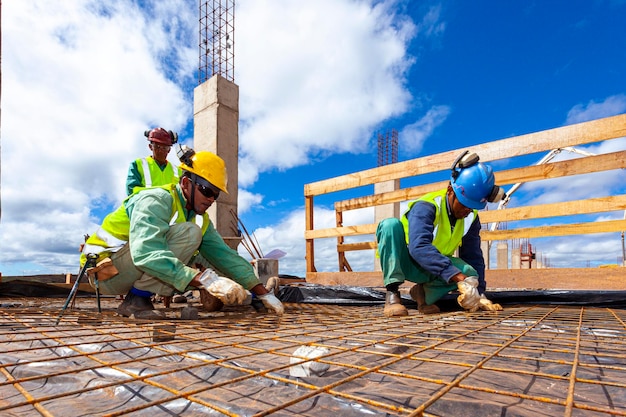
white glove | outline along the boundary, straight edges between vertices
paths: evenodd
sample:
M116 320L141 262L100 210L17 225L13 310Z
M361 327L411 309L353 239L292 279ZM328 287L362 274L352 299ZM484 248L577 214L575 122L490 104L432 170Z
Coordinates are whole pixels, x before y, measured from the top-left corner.
M467 276L464 280L457 283L458 291L459 289L460 294L457 298L457 301L460 306L469 312L476 312L480 307L480 295L477 290L478 282L478 278L474 276Z
M269 277L265 285L265 289L269 292L274 294L275 296L278 292L280 287L280 281L279 277L275 276L271 276L273 277Z
M483 293L480 297L479 304L479 308L484 311L502 311L503 309L501 305L496 303L492 303Z
M211 294L221 300L224 304L231 305L235 305L242 304L247 296L246 290L239 284L228 278L218 276L216 272L211 269L206 269L198 279L202 288L206 289Z
M256 295L257 298L261 300L265 307L269 310L274 311L278 315L282 315L284 312L284 307L280 300L276 296L270 292L262 295Z

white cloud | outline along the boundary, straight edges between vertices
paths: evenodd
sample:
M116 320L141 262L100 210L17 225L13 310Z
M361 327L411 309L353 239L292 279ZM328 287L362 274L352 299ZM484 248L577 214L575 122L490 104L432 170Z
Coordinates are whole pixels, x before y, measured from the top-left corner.
M391 2L379 2L373 8L366 2L323 0L312 2L295 2L286 0L264 1L255 0L241 3L237 13L236 82L249 87L240 90L241 127L240 132L241 158L240 183L245 186L255 182L259 172L271 167L285 169L307 163L312 156L327 152L364 152L374 127L388 118L406 111L411 97L404 85L407 69L414 60L407 53L408 43L416 33L416 27L410 20L394 14Z
M305 241L304 237L305 223L304 209L300 209L293 211L278 223L259 228L250 232L261 248L262 253L266 254L275 249L279 249L287 254L279 260L279 273L303 277L306 271L305 260ZM337 242L336 238L315 239L315 265L318 272L331 272L338 271ZM374 264L374 250L369 250L351 252L346 255L354 271L372 271ZM344 225L352 225L374 223L373 209L361 209L344 212ZM315 229L320 229L336 227L335 222L335 211L322 207L316 207L314 211L314 219ZM238 248L240 254L248 259L252 258L243 245ZM364 241L372 241L376 238L372 235L366 235L357 240Z
M193 118L192 96L197 66L198 4L190 0L112 1L78 0L58 2L34 0L4 2L2 26L2 202L0 269L4 274L76 272L79 245L85 233L93 232L106 212L122 200L129 161L149 153L142 131L158 125L181 132ZM442 35L446 28L438 7L431 8L419 23L397 13L397 2L332 0L301 2L282 0L240 0L236 16L236 82L240 87L240 184L250 189L239 189L240 214L264 201L264 196L252 187L259 173L274 169L285 170L334 153L367 152L368 140L383 122L424 106L408 92L406 75L417 58L409 54L409 43ZM279 248L289 253L281 262L281 269L297 275L304 272L304 214L301 207L276 224L269 224L254 231L266 251ZM626 98L623 94L574 106L567 116L567 124L625 112ZM450 108L444 105L423 109L424 115L402 132L417 152L426 137L446 120ZM319 270L337 270L335 238L316 243L316 264ZM372 255L365 252L348 254L353 269L368 268ZM600 153L625 148L623 139L586 147L591 152ZM334 225L334 211L316 208L316 227ZM597 193L618 186L616 177L601 177ZM546 195L559 193L561 186L550 186ZM181 142L191 145L190 138L181 136Z
M623 189L624 183L622 170L618 171L606 171L578 176L573 176L527 183L519 190L524 197L523 205L545 204L563 201L567 201L612 195ZM568 112L566 124L578 123L616 115L626 111L626 95L619 95L611 96L600 102L590 101L587 105L577 104ZM626 148L626 138L618 138L584 146L578 146L571 150L564 149L555 156L552 162L567 160L581 157L588 154L599 155L619 151Z
M425 141L433 132L437 127L444 123L451 110L449 106L439 105L429 109L425 115L417 121L409 125L405 126L399 136L402 137L402 149L404 153L415 155L420 152Z
M91 210L105 209L120 202L125 195L124 185L129 162L150 152L142 132L158 124L177 131L187 123L191 110L189 95L179 86L192 79L195 49L175 39L188 39L196 33L195 8L187 11L187 1L156 2L149 17L132 2L119 1L103 4L93 1L51 2L39 1L3 3L2 214L2 268L6 274L13 264L26 260L53 273L75 272L77 265L77 250L84 233L91 233L99 222ZM169 77L164 72L165 59L170 70Z
M567 117L566 124L573 124L620 114L626 112L626 94L618 94L607 98L600 102L596 102L592 99L587 105L579 104L576 105L568 112Z
M239 215L245 213L253 206L260 204L263 200L263 196L259 194L253 193L243 189L238 189L238 209Z
M17 267L38 271L48 265L50 273L75 272L78 243L100 223L102 217L125 197L124 185L129 161L149 153L142 131L158 125L180 131L192 121L192 98L197 60L198 6L191 0L149 1L141 4L128 0L103 3L91 0L52 3L41 0L3 4L2 227L0 235L3 245L0 261L5 275ZM434 13L417 27L407 16L395 14L395 1L363 2L322 0L308 3L284 1L243 1L238 3L236 42L237 54L236 81L240 87L240 183L251 186L261 171L304 165L312 158L339 152L363 152L374 128L383 121L406 111L411 97L406 87L406 71L415 59L407 53L409 43L419 31L428 37L441 31ZM241 211L264 200L259 192L240 190ZM189 137L181 136L181 143L191 144ZM173 151L169 160L176 162Z

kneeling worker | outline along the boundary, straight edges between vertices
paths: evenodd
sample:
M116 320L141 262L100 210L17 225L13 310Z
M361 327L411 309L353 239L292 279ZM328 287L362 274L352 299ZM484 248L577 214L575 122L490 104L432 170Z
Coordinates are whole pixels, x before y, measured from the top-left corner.
M224 161L212 152L195 152L181 163L182 174L179 183L135 190L117 210L106 216L97 232L90 235L84 246L81 258L81 266L85 264L88 254L98 255L98 263L92 272L96 272L101 293L110 295L127 294L117 311L121 316L153 319L165 317L163 313L155 310L151 300L152 294L173 295L175 291L183 292L192 288L203 288L226 304L241 304L247 297L247 289L259 298L268 310L280 315L284 310L283 305L272 293L268 292L256 276L251 264L225 243L212 224L206 211L215 201L221 192L227 192L227 174ZM215 270L209 268L203 271L187 266L197 251ZM202 216L202 227L195 223L196 215ZM90 284L94 285L93 275L89 274Z
M405 316L409 313L401 301L399 287L406 279L417 284L410 289L410 296L418 303L418 311L424 314L434 314L440 311L435 302L452 290L458 289L460 294L456 301L466 310L473 312L479 309L493 311L502 310L502 306L493 303L485 297L484 292L486 288L484 259L481 248L479 210L484 208L488 202L495 202L503 199L504 191L495 184L495 179L491 166L478 162L479 157L466 151L456 159L452 167L450 182L446 188L428 194L410 203L401 219L393 218L384 219L378 225L376 235L384 283L387 290L384 312L385 317ZM452 256L458 248L459 258Z

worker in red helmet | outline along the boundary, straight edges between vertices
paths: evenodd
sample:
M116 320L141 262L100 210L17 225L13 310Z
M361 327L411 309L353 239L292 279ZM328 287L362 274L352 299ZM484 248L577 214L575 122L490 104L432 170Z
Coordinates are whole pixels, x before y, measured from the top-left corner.
M131 195L138 187L148 187L164 185L178 182L178 178L177 169L166 159L172 147L178 140L178 134L172 131L159 127L144 132L149 144L152 155L132 161L129 167L126 183L126 187L127 195Z
M495 177L491 167L479 162L478 155L465 151L453 162L450 182L446 188L428 194L410 203L401 219L391 218L382 220L377 227L376 235L384 283L387 291L383 313L387 317L406 316L408 312L401 299L398 287L406 280L415 283L410 292L410 296L417 304L419 313L434 314L440 311L435 302L452 290L458 290L460 294L457 299L460 306L471 313L478 310L495 311L502 310L501 306L490 301L485 295L486 283L484 277L485 266L481 247L480 232L481 226L477 211L486 207L487 202L495 202L503 199L504 191L495 182Z

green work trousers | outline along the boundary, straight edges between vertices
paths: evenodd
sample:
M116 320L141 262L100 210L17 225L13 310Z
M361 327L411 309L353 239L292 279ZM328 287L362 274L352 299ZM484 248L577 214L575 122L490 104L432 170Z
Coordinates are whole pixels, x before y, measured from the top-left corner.
M165 296L173 295L176 290L171 284L151 276L138 269L134 264L131 257L128 242L119 251L112 253L110 257L114 265L119 272L115 277L99 282L100 291L104 294L127 294L131 287ZM173 224L166 234L166 240L169 248L180 261L187 265L200 246L202 238L202 231L196 224L189 222ZM90 284L94 284L90 277Z
M433 304L450 291L458 288L456 283L447 283L443 278L425 271L409 254L403 225L398 218L389 218L381 221L378 225L376 235L378 246L378 252L385 285L396 283L402 283L407 280L415 283L424 284L424 288L426 304ZM467 276L477 276L476 269L459 258L449 256L452 264Z

